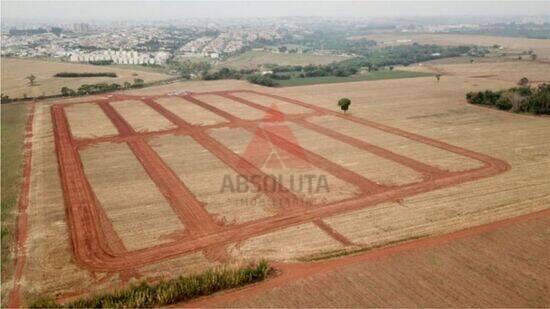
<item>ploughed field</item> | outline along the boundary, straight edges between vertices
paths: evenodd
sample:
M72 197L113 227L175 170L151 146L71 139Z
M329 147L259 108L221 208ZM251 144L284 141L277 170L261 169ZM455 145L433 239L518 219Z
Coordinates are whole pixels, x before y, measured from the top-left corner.
M447 75L438 84L433 77L299 87L288 89L268 89L234 81L185 83L110 95L36 104L29 136L31 162L26 184L30 193L23 228L18 230L25 247L18 259L21 269L15 280L22 298L30 300L38 296L52 295L59 300L119 287L143 278L154 280L197 272L212 266L245 262L262 258L285 263L310 260L442 234L548 209L550 198L550 145L546 136L550 126L548 119L503 113L463 104L466 90L508 85L507 81ZM346 114L336 110L336 99L346 96L352 99L351 111Z

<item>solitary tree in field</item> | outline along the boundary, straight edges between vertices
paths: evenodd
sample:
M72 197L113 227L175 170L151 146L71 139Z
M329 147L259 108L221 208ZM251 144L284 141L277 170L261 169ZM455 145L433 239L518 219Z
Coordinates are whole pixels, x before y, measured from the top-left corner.
M521 78L518 82L518 85L521 86L526 86L529 82L529 80L525 77Z
M471 65L474 61L474 59L470 59L470 63Z
M436 74L435 76L438 82L439 82L442 75L440 74Z
M36 76L35 76L32 74L24 78L29 80L29 84L30 86L34 86L35 84Z
M341 110L344 111L345 114L348 109L351 104L351 100L347 98L341 98L338 102L338 106L340 106Z

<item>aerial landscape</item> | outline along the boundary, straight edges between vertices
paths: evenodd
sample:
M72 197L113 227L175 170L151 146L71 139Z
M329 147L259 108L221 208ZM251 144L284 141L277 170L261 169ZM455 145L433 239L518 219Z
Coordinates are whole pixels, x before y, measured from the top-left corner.
M2 6L1 92L2 308L95 307L315 307L550 307L550 48L550 6L548 2L476 2L454 1L228 2L210 1L138 2L69 2L3 1Z

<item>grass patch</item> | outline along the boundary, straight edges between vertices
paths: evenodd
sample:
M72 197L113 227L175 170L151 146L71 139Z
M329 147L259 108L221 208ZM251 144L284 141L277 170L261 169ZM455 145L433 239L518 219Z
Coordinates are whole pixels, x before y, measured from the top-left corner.
M15 222L13 214L14 209L17 204L21 184L23 157L23 150L25 130L28 108L28 104L1 104L1 162L2 166L1 171L1 244L2 282L9 271L5 268L10 264L8 259L10 251L10 245L13 239L12 232L15 226Z
M248 284L261 281L265 279L272 273L272 269L267 262L263 261L258 264L240 268L233 269L225 268L220 268L207 271L201 274L185 277L181 276L175 279L170 280L151 285L144 281L139 285L109 293L96 295L89 298L79 299L63 305L57 303L51 299L41 299L32 304L30 308L139 308L170 305L202 296L209 295L222 290L238 287Z
M434 76L430 73L394 70L392 71L387 71L378 71L370 72L367 74L359 74L346 77L331 76L311 77L300 78L296 77L286 80L277 80L280 87L287 87L309 85L320 84L354 82L360 81L379 80L389 79L412 78L417 77Z
M265 51L249 51L227 59L220 64L221 67L228 67L236 69L241 69L246 68L255 69L259 65L269 64L288 65L305 65L312 64L316 65L321 64L327 64L344 60L349 58L344 56L330 55L302 54L295 53L291 54L281 53L273 53Z

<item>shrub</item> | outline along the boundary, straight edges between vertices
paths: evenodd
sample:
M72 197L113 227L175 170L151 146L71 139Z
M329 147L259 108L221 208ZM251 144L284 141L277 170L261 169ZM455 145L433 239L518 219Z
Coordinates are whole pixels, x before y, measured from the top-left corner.
M500 109L503 110L510 110L513 106L511 101L508 97L504 96L501 96L498 100L495 105Z
M249 266L237 269L231 269L223 268L214 270L210 270L201 274L185 277L181 277L167 281L162 281L153 285L149 284L145 281L138 285L111 293L100 294L87 298L79 299L63 305L58 304L50 298L42 299L35 302L30 306L32 308L138 308L169 305L188 300L201 296L208 295L226 289L238 287L243 285L260 281L265 280L272 271L267 262L263 261L255 265Z
M268 76L266 75L255 74L253 75L248 76L247 80L252 83L270 87L274 87L280 85Z
M116 78L117 74L113 72L100 72L96 73L88 72L78 73L80 72L61 72L55 74L54 77L65 78L89 77L107 77Z

